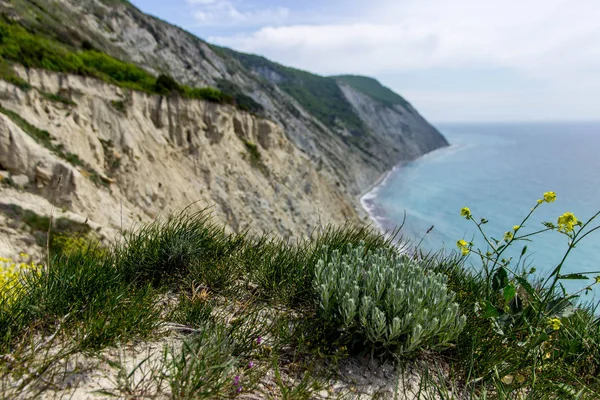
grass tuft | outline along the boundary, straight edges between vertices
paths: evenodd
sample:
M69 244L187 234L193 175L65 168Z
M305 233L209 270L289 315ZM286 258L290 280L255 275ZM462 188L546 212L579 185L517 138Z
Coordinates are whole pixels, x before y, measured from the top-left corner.
M178 331L183 339L168 343L160 357L153 356L152 367L141 372L143 361L128 372L129 367L116 363L118 388L104 392L119 396L160 396L183 399L231 397L249 393L268 398L312 398L318 390L328 387L340 362L362 352L359 343L349 343L320 311L318 292L315 288L318 260L330 260L335 252L347 263L355 262L343 255L362 245L365 253L391 252L397 232L388 237L370 228L329 227L315 232L310 238L293 243L275 238L228 234L204 212L194 213L185 212L142 226L129 233L107 250L75 242L56 251L47 265L19 275L19 288L0 296L0 353L12 356L9 367L0 366L0 393L9 398L8 383L17 375L27 373L26 387L48 388L69 354L96 354L106 346L117 346L140 339L153 340L170 331ZM463 256L440 253L416 256L424 277L443 275L467 321L462 334L447 347L422 352L428 346L420 345L411 350L411 357L427 356L449 367L423 375L416 389L427 398L455 398L518 398L524 394L532 398L597 398L599 393L600 327L594 304L577 304L572 313L561 318L559 330L542 319L540 342L527 342L529 330L519 328L500 334L494 320L483 316L482 304L502 304L503 295L489 289L487 274L465 269ZM59 351L34 354L39 338L51 337ZM42 218L27 218L29 225L41 230L48 221ZM548 289L533 285L538 295L547 294ZM366 274L373 266L368 259L363 266ZM531 314L524 313L519 321L532 320ZM391 359L389 354L377 354L381 361ZM33 368L44 369L45 373L28 373ZM442 326L436 335L447 334Z

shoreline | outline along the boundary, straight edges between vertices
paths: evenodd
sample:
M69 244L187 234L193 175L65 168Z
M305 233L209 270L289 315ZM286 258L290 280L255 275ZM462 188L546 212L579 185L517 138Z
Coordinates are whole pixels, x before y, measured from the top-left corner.
M358 197L358 201L366 214L370 223L378 229L381 233L386 234L395 229L395 227L390 226L389 220L385 216L385 212L374 204L373 200L375 197L377 190L383 185L384 185L393 172L414 160L408 160L406 161L402 161L380 175L369 187L362 191Z
M423 158L433 153L446 149L455 147L455 145L449 143L448 145L432 150L413 159L401 161L390 169L384 172L370 185L358 195L358 201L372 223L376 225L382 233L394 228L385 217L383 210L377 210L372 201L376 192L387 180L393 172L407 164ZM384 222L388 222L387 227ZM377 211L381 212L378 215Z
M452 144L438 148L421 155L413 159L401 161L397 164L382 174L358 196L358 200L362 208L370 221L381 233L385 234L397 228L399 226L394 224L386 218L385 211L375 205L373 199L374 199L379 188L384 185L392 173L410 163L425 157L440 150L446 149L455 146ZM399 240L406 244L409 242L403 241L400 234Z

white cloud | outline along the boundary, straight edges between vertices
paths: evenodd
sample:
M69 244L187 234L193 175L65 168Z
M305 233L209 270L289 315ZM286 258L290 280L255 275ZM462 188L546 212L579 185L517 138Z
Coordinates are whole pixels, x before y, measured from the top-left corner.
M187 0L188 4L192 5L192 14L198 26L209 27L235 27L246 26L257 27L268 23L271 24L276 22L285 20L289 13L289 9L282 7L269 8L247 7L243 7L232 1L224 0Z
M213 42L243 51L261 54L282 63L322 74L355 73L374 75L427 69L470 68L510 69L530 80L541 81L548 91L544 93L523 92L511 87L506 95L499 96L491 93L481 102L492 101L496 109L504 107L533 107L542 114L543 104L547 104L549 108L557 108L554 97L567 96L573 102L566 108L579 116L578 107L600 119L600 110L594 111L583 101L591 101L600 89L600 9L596 0L514 0L492 1L470 0L408 0L400 1L378 0L358 0L351 8L340 5L340 13L345 15L343 23L328 22L315 24L294 24L288 10L283 18L268 14L269 10L255 11L262 22L253 32L208 38ZM430 103L442 108L439 95L428 103L427 96L435 96L428 92L414 93L426 109ZM242 24L250 18L241 11L239 16L230 18ZM456 101L463 93L446 93L447 101ZM539 104L532 98L536 95L543 95L546 99ZM215 20L215 15L205 15L198 19ZM281 20L288 21L287 25L281 26Z
M539 69L531 67L555 59L539 70L570 68L580 66L582 61L595 58L597 63L600 50L600 31L597 22L600 17L600 7L590 7L592 2L580 1L576 3L554 0L516 2L512 0L498 2L491 6L492 2L456 1L437 0L439 1L397 2L403 6L375 1L372 12L357 17L354 23L330 25L314 25L266 26L254 32L227 37L211 37L212 41L244 50L268 55L289 63L325 73L342 70L354 66L356 70L383 72L404 69L474 65L517 66L524 69Z
M547 90L514 90L479 92L463 91L407 90L401 92L427 119L436 122L479 122L492 121L496 122L507 121L570 121L598 119L597 103L596 96L590 92L584 93L576 88L552 88Z

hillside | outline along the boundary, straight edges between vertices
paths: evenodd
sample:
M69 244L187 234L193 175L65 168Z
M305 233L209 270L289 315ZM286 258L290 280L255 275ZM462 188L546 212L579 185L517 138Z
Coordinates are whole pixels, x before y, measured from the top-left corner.
M598 272L566 273L565 261L581 240L599 229L600 211L586 221L567 211L551 222L541 218L558 194L542 192L518 221L491 214L509 229L498 237L474 204L456 211L455 220L476 227L480 236L457 238L455 252L448 248L432 253L398 247L398 231L384 233L367 225L357 196L389 167L446 145L446 140L403 98L372 78L357 76L324 77L207 43L177 27L141 12L125 0L3 0L0 4L0 399L108 398L141 399L474 399L600 399L600 322L597 302L583 303L579 296L600 286ZM562 235L566 251L545 280L541 281L526 245L537 235ZM568 294L562 280L581 281L579 290Z
M0 167L15 187L3 187L5 203L47 214L40 205L48 201L76 218L103 226L109 232L126 228L134 221L147 221L194 203L197 208L207 207L234 232L249 227L259 232L278 232L288 236L304 236L319 225L359 220L364 214L355 198L380 175L399 161L412 159L446 144L446 140L407 103L389 101L394 96L375 81L360 77L379 89L368 90L341 78L324 77L277 64L259 56L245 54L209 44L179 28L145 14L126 1L65 0L49 2L37 0L11 0L0 3L1 22L0 69L4 144ZM40 170L45 170L47 179L40 181ZM66 186L64 173L74 177ZM4 245L16 252L19 245ZM37 157L22 157L26 153L35 153Z
M327 85L326 102L337 109L334 125L322 123L332 117L326 113L333 107L323 108L321 104L311 105L310 99L322 95L311 92L318 85L304 86L307 81L319 81L320 77L287 69L297 80L276 82L268 78L270 70L277 72L276 63L266 62L268 68L259 68L243 59L254 60L258 58L229 51L223 51L182 30L156 18L144 14L127 2L113 1L63 1L51 3L52 7L37 7L34 0L12 0L7 2L13 10L30 9L36 19L23 19L24 12L4 12L10 16L16 14L18 19L37 31L46 31L57 24L39 23L48 20L69 20L60 29L52 28L53 35L77 47L87 40L95 47L118 58L125 58L155 74L165 72L184 84L192 86L218 86L223 83L237 87L264 107L266 116L285 127L286 135L315 161L323 166L324 172L352 194L359 193L384 171L402 159L413 158L447 143L425 120L417 124L409 123L401 129L397 126L396 133L400 138L412 132L418 145L416 149L407 150L401 141L388 141L378 132L369 132L367 128L357 132L360 122L347 101L338 101L343 98L331 83ZM406 114L416 114L415 110L407 110ZM304 101L299 101L298 97L305 97ZM50 15L61 15L54 19ZM354 139L358 132L360 139Z

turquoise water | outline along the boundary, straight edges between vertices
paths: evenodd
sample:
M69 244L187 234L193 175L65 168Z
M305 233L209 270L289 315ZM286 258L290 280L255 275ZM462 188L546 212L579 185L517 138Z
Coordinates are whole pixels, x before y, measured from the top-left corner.
M387 229L399 224L406 218L402 234L416 243L423 238L421 247L426 250L455 249L456 240L463 238L483 247L483 240L477 234L475 225L459 216L460 208L468 206L476 218L484 217L490 221L484 228L493 237L501 239L504 232L518 224L545 191L555 191L558 199L552 204L543 204L526 225L523 232L530 232L542 228L541 221L556 221L557 217L566 211L572 211L580 220L586 220L600 209L600 123L550 124L463 124L441 125L437 128L446 136L451 146L426 155L391 172L383 183L362 200L380 226ZM567 247L567 238L555 232L545 232L528 245L528 263L542 275L556 267ZM564 272L600 271L600 230L582 241L566 262ZM580 281L571 281L566 286L570 292L585 285ZM429 235L424 235L431 226L435 226ZM517 257L524 243L515 250ZM471 258L472 263L476 266L476 258ZM600 216L595 225L600 225Z

